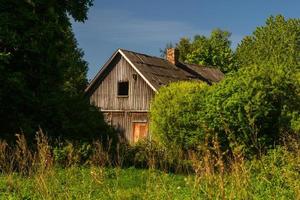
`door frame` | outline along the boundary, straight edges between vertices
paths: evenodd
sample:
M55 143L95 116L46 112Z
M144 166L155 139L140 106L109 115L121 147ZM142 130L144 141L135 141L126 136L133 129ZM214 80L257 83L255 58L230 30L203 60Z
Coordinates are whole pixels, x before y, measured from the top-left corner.
M135 120L133 121L132 122L131 138L131 143L135 144L133 143L135 143L134 138L135 124L140 124L138 123L142 124L146 124L147 129L147 133L145 134L147 134L146 138L149 137L149 124L147 120Z

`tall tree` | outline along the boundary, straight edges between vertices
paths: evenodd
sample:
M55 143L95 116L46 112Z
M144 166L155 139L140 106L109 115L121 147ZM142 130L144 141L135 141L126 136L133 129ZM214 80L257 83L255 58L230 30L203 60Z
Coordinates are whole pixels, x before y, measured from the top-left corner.
M300 102L300 19L286 19L281 14L276 16L272 16L267 19L265 25L256 29L251 36L246 36L238 46L236 52L236 58L239 66L246 68L250 68L256 65L266 67L271 71L277 72L277 75L273 77L273 83L281 79L283 87L284 83L289 86L284 89L285 93L296 89L295 95L292 97L298 100L293 102L291 101L285 102L281 99L279 99L280 103L280 109L282 106L282 114L287 115L292 118L291 125L293 129L299 132L300 130L300 104L296 102Z
M183 49L183 57L186 52L186 62L190 63L215 66L225 73L229 72L235 69L235 66L233 60L234 58L232 49L230 48L231 44L229 38L232 34L227 31L223 31L219 29L214 29L211 33L210 37L206 37L204 36L198 35L194 37L194 41L192 41L189 48L185 40L187 39L181 39L181 42L179 42L179 49Z
M0 91L0 133L10 135L21 129L26 133L34 133L35 129L39 126L46 129L49 134L67 134L86 133L86 127L88 122L86 117L81 119L80 116L84 116L91 109L82 94L87 83L86 75L87 71L87 64L83 59L83 53L78 47L71 27L70 16L76 21L82 22L87 19L87 13L88 9L92 4L92 0L1 0L0 15L0 82L1 86ZM103 125L103 119L100 115L93 119L98 121ZM70 121L77 126L77 129L71 126ZM71 104L82 106L76 108ZM96 125L90 126L96 128Z
M239 65L244 66L248 66L252 64L268 64L272 66L276 66L283 65L287 66L300 67L300 19L286 19L281 15L277 16L272 16L267 19L265 26L259 27L254 31L253 35L245 37L242 41L238 46L236 52L239 64Z
M179 59L183 62L208 66L212 66L220 69L222 72L227 73L236 70L236 66L233 52L231 48L231 43L230 39L231 33L227 31L224 31L220 29L214 29L209 37L202 35L195 35L193 40L186 37L181 38L175 46L180 52L180 57ZM171 45L168 44L166 48Z

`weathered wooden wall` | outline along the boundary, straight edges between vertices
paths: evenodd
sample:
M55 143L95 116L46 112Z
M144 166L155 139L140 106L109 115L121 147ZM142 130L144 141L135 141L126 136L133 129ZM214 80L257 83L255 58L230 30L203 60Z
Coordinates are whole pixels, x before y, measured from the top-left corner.
M155 93L130 65L121 55L117 55L108 68L105 78L97 83L95 88L90 96L91 103L100 108L103 112L107 121L111 124L115 126L125 137L128 141L132 141L132 131L134 122L148 122L148 112L150 103L155 94ZM129 90L128 97L118 97L117 93L118 81L129 81ZM136 81L133 77L133 74L137 74Z
M133 129L133 123L136 122L148 122L148 113L146 112L138 112L140 113L134 112L105 112L104 114L106 121L115 127L122 136L125 136L126 140L130 141L129 142L133 141L133 137L132 133Z
M138 74L136 80L133 79L133 74L137 74L135 71L125 59L119 55L115 59L111 64L116 65L115 67L111 66L109 68L111 70L102 82L97 83L97 87L92 94L90 98L91 103L99 107L103 110L125 110L123 111L132 110L142 110L147 111L149 108L150 102L153 97L155 93ZM129 93L128 97L118 97L117 93L118 81L129 81Z

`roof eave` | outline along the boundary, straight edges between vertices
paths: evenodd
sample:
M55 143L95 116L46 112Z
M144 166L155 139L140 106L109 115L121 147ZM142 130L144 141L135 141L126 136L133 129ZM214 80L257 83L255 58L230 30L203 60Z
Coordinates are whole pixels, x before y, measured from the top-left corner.
M130 60L124 53L120 48L118 51L125 59L134 69L143 79L151 88L153 91L157 92L157 88L155 88L143 74L138 69Z
M109 65L111 62L115 57L118 53L118 50L116 50L112 55L106 62L99 71L89 84L85 90L85 93L89 92L89 91L99 78L105 70Z

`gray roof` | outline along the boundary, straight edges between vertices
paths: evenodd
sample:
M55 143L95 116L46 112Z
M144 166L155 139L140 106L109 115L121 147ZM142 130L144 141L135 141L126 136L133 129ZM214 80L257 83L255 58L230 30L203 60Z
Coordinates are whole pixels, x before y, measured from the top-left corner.
M198 65L184 63L180 62L176 65L171 63L165 59L157 57L126 50L122 49L118 49L112 56L95 77L91 82L85 91L89 91L92 86L101 76L105 70L105 69L117 54L120 53L135 69L144 79L150 86L153 90L157 91L160 87L168 84L172 82L187 80L201 80L206 82L210 84L217 82L223 79L224 75L220 70L212 67L206 67Z

